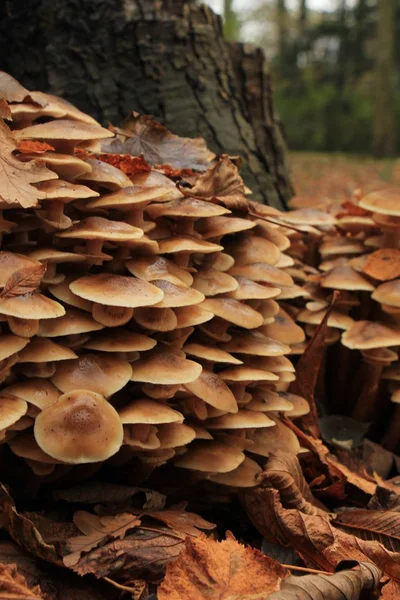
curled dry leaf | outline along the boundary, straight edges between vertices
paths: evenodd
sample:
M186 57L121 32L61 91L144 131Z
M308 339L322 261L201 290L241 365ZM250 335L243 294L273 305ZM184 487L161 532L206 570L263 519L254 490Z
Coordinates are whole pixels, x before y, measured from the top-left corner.
M137 513L140 516L147 516L155 519L163 523L169 527L182 533L187 535L196 537L200 535L200 530L211 530L215 528L215 524L208 522L197 514L185 511L186 504L185 503L172 507L169 509L156 511L154 510L138 510Z
M40 588L36 587L32 589L29 588L24 577L18 573L15 565L10 565L8 566L0 563L0 598L3 600L43 600Z
M8 120L12 120L12 117L10 109L7 102L5 98L0 93L0 118Z
M286 508L295 508L305 513L327 515L327 510L322 503L317 500L312 494L310 489L304 477L299 461L295 455L281 451L273 452L269 456L263 472L260 476L260 481L264 484L267 482L268 486L278 490L282 504Z
M7 281L3 289L0 294L0 298L11 298L32 293L38 289L41 283L41 281L46 271L46 266L40 263L27 267L16 270Z
M377 591L380 587L381 572L376 565L366 562L360 562L357 568L344 570L329 576L322 574L317 575L291 576L281 582L281 590L270 595L267 600L319 600L323 598L323 600L360 600L362 592L369 591Z
M17 148L17 143L12 133L2 120L0 120L0 196L5 203L15 203L25 208L36 206L39 199L44 198L44 193L35 188L33 184L57 178L56 174L45 167L41 161L34 160L27 162L21 162L12 154Z
M194 539L188 538L184 549L177 560L168 565L165 578L158 590L158 600L258 600L279 589L282 579L288 575L288 571L273 559L265 556L258 550L246 547L236 541L232 535L225 540L218 542L212 539Z
M125 120L121 128L115 128L116 138L110 141L102 142L102 151L107 152L138 156L142 155L149 164L153 165L166 163L174 168L186 168L204 171L211 163L216 156L207 147L203 138L183 138L171 133L166 127L157 122L149 115L140 115L132 111L130 116Z
M365 540L374 540L379 542L388 549L394 552L400 552L400 513L388 510L373 510L358 509L351 510L337 514L333 524L345 532L354 534L355 536Z
M400 277L400 249L384 248L376 251L369 255L362 272L380 281L386 281Z

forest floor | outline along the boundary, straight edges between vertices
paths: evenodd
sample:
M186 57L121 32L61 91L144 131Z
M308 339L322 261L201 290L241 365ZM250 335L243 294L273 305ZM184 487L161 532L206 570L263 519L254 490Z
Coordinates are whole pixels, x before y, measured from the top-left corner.
M379 184L383 181L396 183L400 185L400 159L396 160L390 159L378 160L371 157L333 153L290 152L290 160L291 177L297 194L321 194L338 201L344 201L355 188L361 188L365 190Z

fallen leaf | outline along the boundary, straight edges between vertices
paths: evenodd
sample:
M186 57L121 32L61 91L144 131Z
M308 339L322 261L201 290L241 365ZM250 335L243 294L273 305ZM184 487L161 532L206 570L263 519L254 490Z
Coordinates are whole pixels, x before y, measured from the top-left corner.
M10 75L4 71L0 71L0 94L9 102L22 102L29 98L29 91L25 88L15 79Z
M32 293L38 289L41 283L41 281L46 271L46 266L43 264L33 264L32 266L19 269L15 271L7 281L3 289L0 293L0 298L12 298Z
M141 173L150 172L151 168L148 164L143 157L138 157L125 154L99 154L95 157L103 162L105 162L114 166L124 172L128 177Z
M300 420L302 428L316 438L320 437L317 409L314 398L314 394L318 376L321 366L325 348L325 340L329 316L335 305L339 297L339 292L335 291L333 294L333 299L322 320L309 342L305 351L300 358L296 368L296 380L292 382L289 388L290 392L301 396L307 400L310 406L310 413L302 417Z
M215 154L208 149L203 138L184 138L173 134L164 126L157 122L149 115L143 115L133 112L123 123L121 128L113 128L116 134L116 138L101 143L102 150L108 153L129 154L135 156L142 156L151 165L167 163L174 168L186 168L204 171L215 158Z
M34 187L32 184L57 178L56 173L46 168L42 161L33 160L26 162L19 161L13 154L17 147L17 143L12 133L2 120L0 123L0 163L1 167L0 176L0 196L5 203L15 203L25 208L36 206L39 199L43 198L45 194Z
M49 151L55 151L54 147L47 143L35 140L22 140L18 142L17 150L22 153L36 153L40 154Z
M387 477L393 466L395 459L395 455L391 452L387 450L380 445L375 443L368 439L364 439L363 448L363 456L364 460L367 464L372 472L379 474L382 477Z
M319 423L322 439L327 443L340 448L350 450L363 444L364 438L370 427L370 423L365 423L351 418L347 416L330 414L319 418Z
M381 572L376 565L368 562L361 562L356 568L344 570L331 575L320 574L316 575L295 576L291 576L283 580L281 586L281 590L268 596L268 600L319 600L323 598L323 600L359 600L362 594L367 590L375 591L380 589L380 584ZM361 597L366 598L365 594Z
M367 506L368 510L391 510L396 512L400 512L400 496L396 493L386 488L382 487L378 485L378 486L374 495L370 500Z
M242 210L247 212L248 208L248 203L245 194L245 188L244 183L235 164L224 154L214 166L210 168L198 178L193 188L179 187L184 195L211 201L211 200L218 201L230 209Z
M98 546L106 540L119 538L123 539L126 534L126 532L139 526L141 521L135 516L129 513L123 513L112 516L99 516L83 511L77 511L74 515L73 520L76 527L86 535L80 536L72 537L67 540L64 548L64 556L63 561L66 566L71 568L77 564L82 554L87 552Z
M383 587L380 594L379 599L382 600L398 600L400 597L400 582L393 580L389 580Z
M232 535L220 542L211 539L187 539L185 547L178 559L168 565L166 575L164 580L158 589L158 600L259 600L267 597L269 593L279 589L282 579L288 575L288 571L273 559L265 556L258 550L246 547L235 540Z
M1 600L43 600L43 597L39 588L30 589L27 585L25 578L17 572L15 565L8 566L0 563L0 596Z
M341 462L333 455L330 455L326 457L328 464L334 467L343 474L346 479L347 483L352 484L366 494L370 495L372 496L375 492L378 484L374 482L359 473L357 473L352 470L347 466Z
M374 252L369 255L362 272L380 281L386 281L400 277L400 249L384 248Z
M138 510L137 513L140 516L147 516L155 519L163 523L172 529L190 536L196 537L200 535L200 529L211 530L215 528L215 524L208 522L197 514L185 511L186 502L182 504L174 506L169 509L157 511L151 510Z
M342 530L353 534L361 539L378 541L388 549L394 552L400 552L400 513L388 510L376 510L356 509L338 513L332 523Z
M6 100L4 96L0 95L0 118L8 120L12 120L12 116L11 111Z
M303 475L301 467L297 458L294 454L281 451L277 451L270 454L262 472L259 477L260 483L278 490L282 504L286 508L295 508L305 513L327 515L327 510L322 503L317 500L312 494L310 489Z
M60 490L53 492L53 497L57 500L63 500L69 503L92 504L120 504L132 499L135 495L143 494L145 499L144 508L149 509L160 509L164 507L166 499L164 495L156 491L144 488L123 485L106 482L84 482L68 489Z

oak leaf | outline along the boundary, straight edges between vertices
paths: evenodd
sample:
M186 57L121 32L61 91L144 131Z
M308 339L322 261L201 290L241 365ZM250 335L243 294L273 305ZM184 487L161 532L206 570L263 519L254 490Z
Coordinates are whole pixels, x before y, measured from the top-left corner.
M157 511L153 510L140 510L134 511L140 516L147 516L155 519L163 523L172 529L178 531L187 535L196 537L200 535L200 529L207 530L211 530L215 528L215 524L208 522L197 514L185 511L186 504L184 502L183 504L172 507L171 508Z
M380 585L381 572L377 566L368 562L360 562L358 568L344 570L331 575L320 574L316 575L295 576L291 576L283 580L281 586L281 590L268 596L267 600L319 600L323 598L325 600L359 600L364 591L375 591L379 589Z
M400 276L400 249L384 248L376 251L369 255L362 272L380 281L386 281L394 279Z
M13 134L3 121L0 120L0 197L4 202L12 204L16 203L25 208L36 206L39 199L44 198L45 194L34 187L32 184L41 182L57 178L56 173L46 168L42 161L33 160L28 162L21 162L12 154L17 148L17 143Z
M123 123L121 128L114 128L117 137L108 141L103 141L101 145L103 151L107 153L130 154L134 156L142 156L151 165L167 163L174 168L186 168L204 171L215 158L215 154L208 149L203 138L183 138L172 133L164 126L157 122L149 115L143 115L133 112Z
M388 549L394 552L400 552L400 513L388 510L377 510L357 509L343 512L337 514L333 524L345 532L354 534L355 536L365 540L374 540L378 541Z
M258 600L279 589L282 579L288 575L288 571L277 562L255 549L246 547L236 541L232 535L220 542L211 539L194 539L188 538L184 549L177 560L168 565L165 578L158 590L158 600Z
M32 293L38 289L41 283L41 281L46 271L46 266L43 264L34 264L31 266L22 268L15 271L7 281L3 289L0 293L0 298L12 298Z
M17 572L17 569L15 565L10 565L8 566L0 563L0 598L3 600L44 600L39 588L30 589L27 585L25 578Z

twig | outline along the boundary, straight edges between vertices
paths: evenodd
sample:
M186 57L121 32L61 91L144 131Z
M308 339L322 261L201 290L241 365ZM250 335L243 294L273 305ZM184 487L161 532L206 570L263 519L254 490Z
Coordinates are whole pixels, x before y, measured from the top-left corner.
M288 570L292 570L305 572L315 574L332 575L333 573L328 572L304 567L296 566L285 564L281 564L281 566L288 569Z

